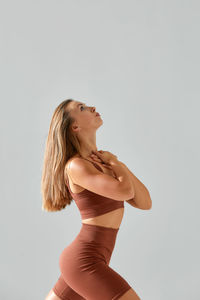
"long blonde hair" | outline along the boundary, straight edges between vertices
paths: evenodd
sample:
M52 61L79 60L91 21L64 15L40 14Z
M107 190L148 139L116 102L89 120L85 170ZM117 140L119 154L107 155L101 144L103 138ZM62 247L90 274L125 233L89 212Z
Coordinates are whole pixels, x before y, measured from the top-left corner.
M74 121L74 118L70 116L70 112L67 109L68 104L75 99L67 99L60 103L55 110L52 117L48 134L46 141L43 164L41 183L42 205L42 209L49 212L58 211L64 209L66 205L70 205L72 201L72 197L65 182L64 174L66 163L71 157L80 152L80 145L78 139L71 129L72 122Z

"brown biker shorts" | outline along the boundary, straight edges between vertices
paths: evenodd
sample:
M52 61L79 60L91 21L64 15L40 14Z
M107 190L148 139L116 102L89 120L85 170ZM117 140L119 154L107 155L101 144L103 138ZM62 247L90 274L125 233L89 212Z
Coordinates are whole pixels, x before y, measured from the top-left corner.
M109 266L110 259L115 245L118 229L82 223L80 231L76 237L62 252L59 258L59 263L61 274L53 288L54 293L63 300L79 300L83 299L92 300L114 300L118 299L127 291L131 288L128 282Z

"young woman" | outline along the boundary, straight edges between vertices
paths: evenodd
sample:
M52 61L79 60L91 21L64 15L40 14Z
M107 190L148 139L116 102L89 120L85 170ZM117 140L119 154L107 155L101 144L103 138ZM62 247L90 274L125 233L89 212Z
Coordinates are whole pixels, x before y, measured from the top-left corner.
M107 151L97 151L96 140L96 131L103 123L101 116L96 112L95 107L91 107L73 99L66 99L56 109L52 118L46 144L41 185L41 189L43 202L42 209L48 211L58 211L64 208L74 200L80 212L82 223L80 231L73 241L60 253L59 264L61 273L57 281L44 300L79 300L83 299L92 300L140 300L138 295L126 280L109 266L110 259L115 245L117 235L124 213L124 201L135 207L142 209L150 209L152 204L148 190L138 178L113 154Z

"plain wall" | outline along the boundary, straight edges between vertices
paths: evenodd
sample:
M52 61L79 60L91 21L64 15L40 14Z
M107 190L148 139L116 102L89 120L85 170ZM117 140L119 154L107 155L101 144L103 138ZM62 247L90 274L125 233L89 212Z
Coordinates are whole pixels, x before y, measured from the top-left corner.
M200 161L199 106L200 90L199 79L200 61L199 57L200 49L199 33L200 27L200 3L194 0L188 1L115 1L23 1L2 1L0 16L1 46L0 50L1 58L1 108L0 112L1 128L1 247L0 298L5 300L16 299L43 300L60 275L58 261L60 253L77 235L81 226L81 218L75 203L60 212L50 213L42 211L42 202L40 187L45 142L54 110L61 101L70 98L95 106L104 122L97 132L97 146L99 150L106 150L116 154L147 187L152 198L152 209L145 211L137 209L125 202L125 211L110 266L128 281L143 300L200 300L199 281L199 259L200 247L199 228L200 222L199 179Z

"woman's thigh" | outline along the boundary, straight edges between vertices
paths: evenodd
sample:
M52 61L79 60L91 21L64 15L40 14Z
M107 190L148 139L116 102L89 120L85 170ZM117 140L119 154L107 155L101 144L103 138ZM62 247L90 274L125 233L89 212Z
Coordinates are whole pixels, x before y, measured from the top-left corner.
M114 300L118 299L127 291L131 288L130 284L118 273L109 266L103 261L95 262L90 261L90 264L86 263L84 267L79 265L75 266L75 264L71 265L67 270L62 268L62 275L63 279L70 288L78 295L88 300Z
M53 290L52 288L46 297L45 300L63 300L55 294Z
M123 294L119 299L120 300L141 300L135 291L131 288L132 289L130 289Z
M101 225L100 229L98 226L88 226L84 225L79 234L71 244L63 250L59 258L59 263L61 274L60 281L55 286L54 290L57 294L63 296L62 300L72 299L76 299L99 300L117 300L131 288L130 284L119 274L109 266L110 258L114 247L117 231L110 229L104 229ZM75 293L69 297L69 293Z
M54 293L55 298L48 298L44 300L59 300L57 299L66 300L84 300L84 298L73 290L64 280L61 274L56 283L53 287L51 291ZM60 298L56 298L56 296L58 297Z
M53 288L52 288L46 297L45 300L80 300L78 299L82 300L86 300L72 291L70 293L69 289L66 289L62 291L64 292L60 291L58 293L58 291Z
M127 291L125 292L124 293L122 296L118 296L118 299L121 300L141 300L141 298L139 298L135 291L132 288ZM54 291L54 289L51 289L49 293L45 299L46 300L64 300L62 299L70 300L68 299L73 300L77 298L75 298L71 295L66 295L66 298L65 295L63 295L59 297L57 295ZM85 298L81 298L79 299L83 299Z

